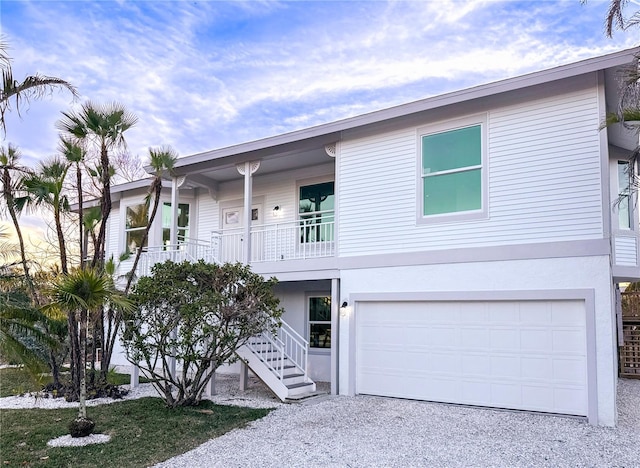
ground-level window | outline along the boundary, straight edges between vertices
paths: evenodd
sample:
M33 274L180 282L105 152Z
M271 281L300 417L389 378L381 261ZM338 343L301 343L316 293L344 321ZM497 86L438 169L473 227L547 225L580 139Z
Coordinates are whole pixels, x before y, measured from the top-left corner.
M631 216L629 200L630 196L630 165L628 161L618 161L617 170L618 168L618 195L617 206L619 225L619 229L631 229Z
M148 205L143 203L141 204L126 206L125 237L126 252L131 253L135 252L138 248L147 246L148 238L143 242L144 233L148 223Z
M423 217L437 215L477 211L482 210L483 189L482 185L483 155L483 148L482 125L478 124L436 133L422 134L420 138L421 144L422 209Z
M189 214L190 204L178 203L177 230L177 239L178 243L182 243L185 239L189 238ZM163 245L167 245L170 243L171 221L172 210L171 207L171 203L165 202L162 207L162 225Z
M311 348L331 348L331 296L315 296L308 298L308 304L309 342Z
M334 181L311 185L301 186L299 193L299 217L301 228L300 237L302 243L326 241L332 241L334 238L334 222L335 218L334 209L335 198L334 187Z

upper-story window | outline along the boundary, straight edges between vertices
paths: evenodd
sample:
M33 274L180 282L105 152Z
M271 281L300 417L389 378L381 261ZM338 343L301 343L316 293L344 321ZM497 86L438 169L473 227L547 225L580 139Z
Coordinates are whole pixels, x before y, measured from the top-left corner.
M189 236L189 218L190 204L180 203L178 205L177 228L177 242L180 243L184 242ZM162 227L163 245L168 245L170 242L171 222L172 214L171 203L165 202L162 207Z
M476 214L482 213L484 194L483 156L484 150L483 123L476 124L432 132L428 126L419 134L421 173L421 219L438 218L444 215L457 215L465 213Z
M131 205L126 207L125 236L125 244L126 252L132 253L141 247L146 247L148 243L148 238L143 242L144 232L148 223L148 206L143 203L141 204Z
M618 220L618 225L620 229L631 229L631 213L629 199L630 201L630 182L631 178L630 169L630 165L628 161L618 161L617 167L618 183L618 198L617 202Z
M334 209L335 200L334 185L334 181L310 185L301 186L299 193L299 217L301 228L301 242L304 243L326 241L333 241L334 235L334 222L335 218Z

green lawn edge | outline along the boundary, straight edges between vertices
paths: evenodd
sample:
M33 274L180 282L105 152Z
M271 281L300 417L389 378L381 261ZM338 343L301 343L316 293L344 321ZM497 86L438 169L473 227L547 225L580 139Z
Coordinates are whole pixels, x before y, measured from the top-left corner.
M49 440L68 434L67 425L77 414L77 409L36 409L0 410L0 426L2 434L0 441L0 453L3 466L54 467L141 467L155 464L188 451L211 439L237 428L245 427L249 423L265 416L274 409L257 409L233 406L217 405L207 400L194 407L167 409L160 398L147 397L88 408L88 416L96 422L95 433L110 434L111 442L80 447L50 447L46 445Z

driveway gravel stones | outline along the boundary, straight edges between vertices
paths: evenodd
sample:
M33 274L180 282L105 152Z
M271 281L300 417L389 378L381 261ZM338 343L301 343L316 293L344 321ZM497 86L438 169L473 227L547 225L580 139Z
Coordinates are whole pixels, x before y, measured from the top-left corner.
M457 406L368 396L346 397L330 397L301 404L281 406L266 417L252 423L246 428L232 431L191 451L162 463L157 467L243 467L250 466L273 467L329 467L498 466L640 466L640 380L621 380L619 384L619 423L617 428L591 426L581 419Z

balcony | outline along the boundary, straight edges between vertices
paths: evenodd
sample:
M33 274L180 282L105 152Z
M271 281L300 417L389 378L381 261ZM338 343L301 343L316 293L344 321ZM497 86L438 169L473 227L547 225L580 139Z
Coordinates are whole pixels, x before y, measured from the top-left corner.
M331 257L335 255L335 216L333 210L303 213L298 220L251 226L251 263L277 262L281 261ZM181 239L177 244L145 247L138 266L137 276L149 275L153 264L171 260L175 262L203 260L210 263L244 262L244 232L242 228L213 231L209 241L187 238Z
M251 226L251 263L272 262L313 258L330 257L335 255L335 216L333 210L302 213L299 220ZM242 228L213 231L211 242L219 262L244 262L244 232Z

